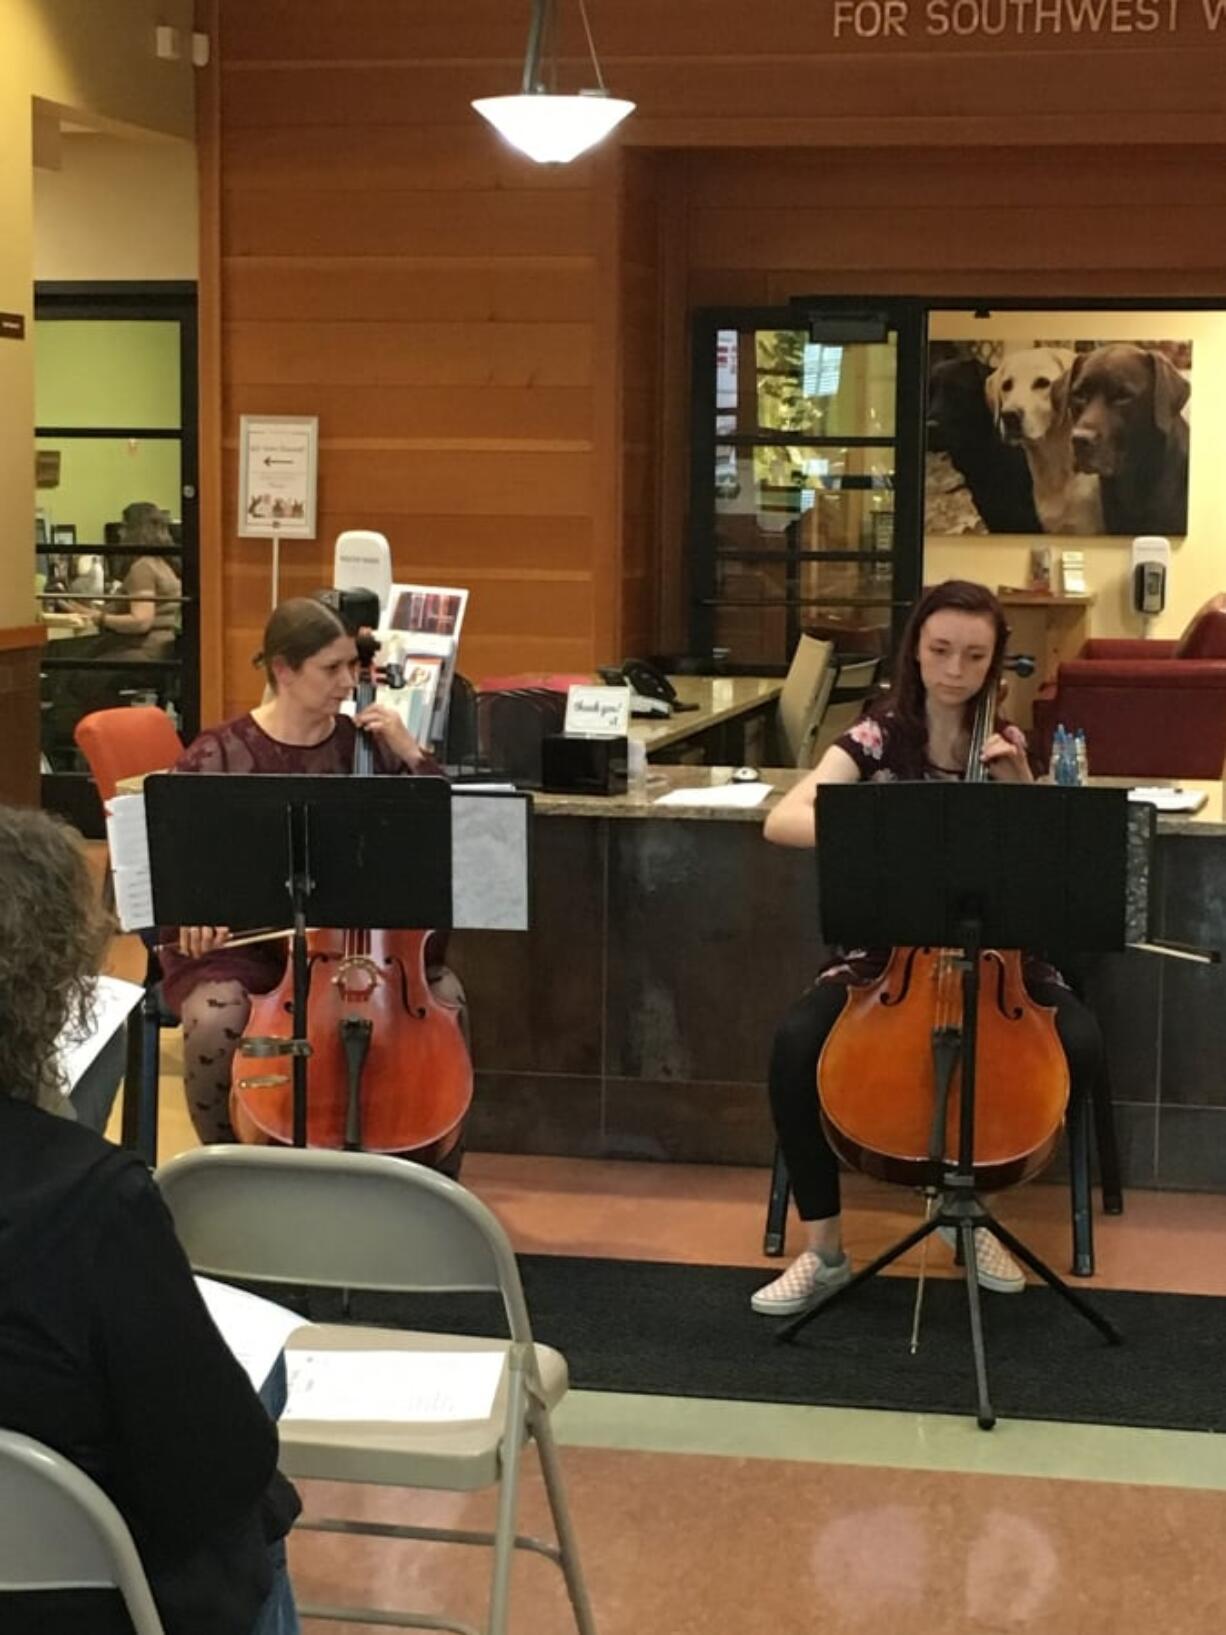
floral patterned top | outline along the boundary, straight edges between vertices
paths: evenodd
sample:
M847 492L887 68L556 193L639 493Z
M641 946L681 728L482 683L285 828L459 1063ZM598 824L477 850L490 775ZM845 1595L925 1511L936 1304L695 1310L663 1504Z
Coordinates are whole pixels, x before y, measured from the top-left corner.
M888 713L864 716L833 742L854 761L863 782L915 781L916 752ZM845 984L866 984L875 981L884 971L891 950L873 949L833 949L830 962L819 973L818 981ZM1034 982L1063 981L1057 971L1046 961L1026 953L1023 962L1025 977ZM923 757L923 781L962 781L964 772L936 765ZM1027 748L1025 734L1013 724L998 720L996 729L1022 749Z

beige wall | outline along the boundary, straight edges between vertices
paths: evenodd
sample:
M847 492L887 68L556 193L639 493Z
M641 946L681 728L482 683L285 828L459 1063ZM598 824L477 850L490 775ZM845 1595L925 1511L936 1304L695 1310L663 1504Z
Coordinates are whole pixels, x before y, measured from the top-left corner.
M1221 452L1226 443L1226 313L1168 312L1069 312L1001 313L980 325L965 314L935 313L929 328L933 339L974 339L977 330L1017 339L1021 346L1049 338L1094 338L1128 340L1192 339L1192 394L1189 405L1190 428L1188 533L1184 539L1172 539L1172 560L1166 611L1152 622L1147 634L1159 638L1177 638L1196 609L1209 597L1226 589L1226 540L1221 519L1226 515L1226 465ZM1117 537L1079 538L1053 535L1041 537L1051 546L1057 566L1062 547L1084 551L1087 589L1097 597L1088 622L1093 636L1143 635L1140 617L1131 611L1129 584L1131 540ZM1025 587L1030 553L1036 536L978 535L928 538L925 545L924 578L929 583L948 577L970 577L999 586Z
M193 71L186 62L160 63L153 52L155 24L190 28L192 0L5 0L2 13L3 47L0 54L0 309L24 314L28 328L25 341L0 340L0 629L30 625L34 617L32 561L34 378L32 327L32 286L35 265L32 154L33 98L41 98L87 119L189 139L194 128Z
M34 170L34 276L38 281L117 280L196 280L198 264L197 166L194 143L180 140L136 139L100 133L66 134L61 145L61 168Z

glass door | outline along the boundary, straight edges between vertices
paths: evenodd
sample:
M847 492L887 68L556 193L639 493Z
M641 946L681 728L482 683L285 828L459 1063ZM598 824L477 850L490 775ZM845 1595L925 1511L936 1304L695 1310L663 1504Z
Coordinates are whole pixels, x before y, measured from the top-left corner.
M91 828L97 818L84 764L72 738L76 721L91 710L130 703L164 706L185 738L198 731L198 573L196 438L196 323L194 286L152 284L143 286L40 285L35 291L36 453L35 574L49 639L43 658L43 802ZM164 571L145 566L137 572L155 573L155 627L140 637L98 632L81 610L126 610L125 575L155 548Z
M832 302L768 310L699 313L695 326L693 470L691 511L692 643L696 654L717 656L731 670L769 673L785 670L801 632L834 641L841 654L885 654L919 587L922 426L919 393L923 311L904 303L871 312Z

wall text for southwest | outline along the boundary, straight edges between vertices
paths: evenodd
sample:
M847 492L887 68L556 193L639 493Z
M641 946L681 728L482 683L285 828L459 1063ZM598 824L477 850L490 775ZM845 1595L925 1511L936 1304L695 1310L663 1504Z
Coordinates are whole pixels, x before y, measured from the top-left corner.
M832 27L834 38L880 39L884 38L1003 37L1063 36L1070 39L1111 35L1167 35L1193 31L1226 34L1226 0L833 0Z

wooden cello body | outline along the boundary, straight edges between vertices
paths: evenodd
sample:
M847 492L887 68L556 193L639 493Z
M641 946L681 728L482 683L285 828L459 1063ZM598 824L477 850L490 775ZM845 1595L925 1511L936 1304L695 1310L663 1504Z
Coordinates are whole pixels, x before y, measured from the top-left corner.
M458 1003L440 999L430 987L426 962L430 930L315 930L308 934L307 1044L308 1056L307 1145L402 1154L439 1168L457 1150L472 1095L473 1075ZM286 1040L287 1050L268 1062L269 1051L235 1055L231 1091L231 1120L241 1142L290 1144L293 1139L293 1075L283 1066L293 1034L293 970L291 961L277 990L253 998L245 1039ZM359 636L358 710L374 701L373 638ZM358 732L354 773L373 774L373 750L365 734Z
M883 975L873 983L849 989L845 1007L826 1041L817 1067L823 1120L833 1149L850 1165L877 1178L903 1185L934 1186L957 1156L961 1110L961 1075L957 1055L963 1021L960 955L948 949L895 948ZM1052 1156L1068 1100L1068 1069L1051 1008L1036 1004L1025 991L1019 953L985 950L980 953L981 976L977 1028L974 1164L977 1187L986 1191L1018 1184L1036 1174Z
M429 931L319 931L309 933L308 1039L310 1043L308 1145L411 1155L437 1167L458 1144L472 1094L472 1069L457 1006L436 999L426 978L425 953ZM236 1055L231 1100L231 1118L240 1141L291 1143L293 1121L291 1076L279 1065L269 1074L263 1061ZM254 997L246 1034L259 1037L292 1036L292 974L288 972L277 990ZM345 1024L370 1023L367 1047L355 1080L354 1046L361 1034Z
M879 1179L919 1187L937 1187L958 1157L961 1114L961 1049L967 1021L963 1013L963 953L958 949L895 947L881 976L871 983L848 986L846 1004L824 1044L817 1071L822 1120L833 1149L850 1165ZM975 1028L974 1176L977 1188L987 1191L1017 1184L1037 1174L1054 1153L1069 1098L1069 1071L1052 1008L1032 1000L1024 984L1022 953L984 948L978 952L980 983ZM995 721L996 688L989 685L981 698L972 732L966 779L977 782L984 777L981 752Z

